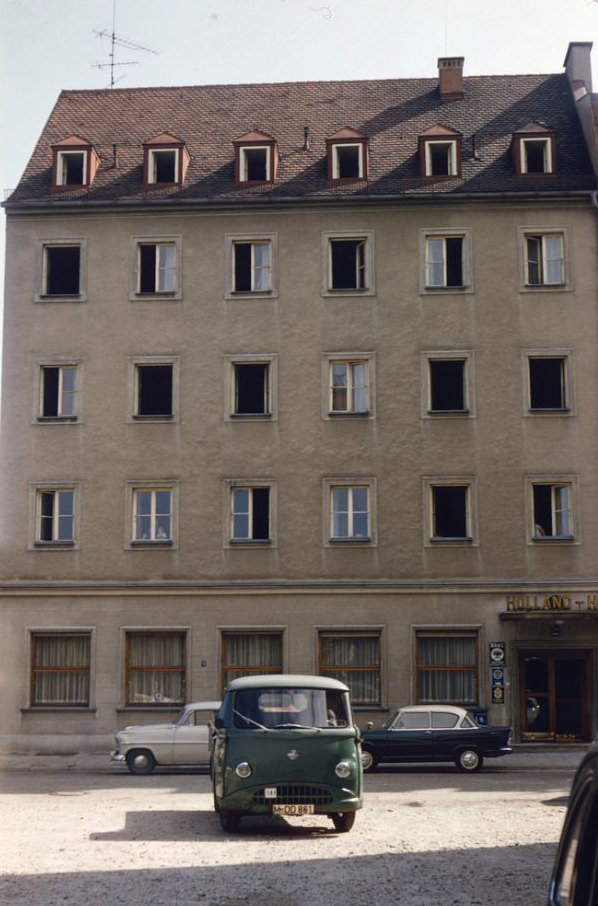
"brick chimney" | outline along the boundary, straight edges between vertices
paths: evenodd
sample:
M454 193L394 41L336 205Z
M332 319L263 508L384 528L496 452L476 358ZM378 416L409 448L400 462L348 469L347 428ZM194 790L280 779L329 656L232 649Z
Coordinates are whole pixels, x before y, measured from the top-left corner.
M464 91L463 86L463 69L464 57L448 57L446 58L439 58L438 62L439 74L439 92L441 100L446 101L456 100L463 98Z

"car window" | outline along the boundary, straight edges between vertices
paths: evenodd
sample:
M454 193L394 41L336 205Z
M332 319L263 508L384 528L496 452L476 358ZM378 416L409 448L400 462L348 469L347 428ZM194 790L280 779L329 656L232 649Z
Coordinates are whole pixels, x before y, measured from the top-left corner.
M447 729L456 727L459 718L457 714L453 712L432 712L432 728L437 729Z
M210 710L196 710L194 713L194 722L196 726L204 726L214 719L214 712Z
M479 726L472 716L467 713L463 718L460 725L463 728L474 729Z
M406 729L410 730L419 729L428 729L430 725L430 717L429 712L399 712L392 729Z
M332 690L305 688L273 688L264 688L239 690L236 694L233 711L234 717L234 726L241 728L281 729L286 726L298 728L312 728L345 727L350 725L350 720L346 694L337 690Z

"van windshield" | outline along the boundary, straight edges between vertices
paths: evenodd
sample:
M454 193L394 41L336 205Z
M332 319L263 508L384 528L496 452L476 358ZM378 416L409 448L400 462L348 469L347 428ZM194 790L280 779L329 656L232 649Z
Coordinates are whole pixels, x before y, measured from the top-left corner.
M235 727L243 729L325 728L338 727L346 727L350 725L346 694L339 690L304 688L280 688L273 687L241 690L236 693L233 711L233 722Z

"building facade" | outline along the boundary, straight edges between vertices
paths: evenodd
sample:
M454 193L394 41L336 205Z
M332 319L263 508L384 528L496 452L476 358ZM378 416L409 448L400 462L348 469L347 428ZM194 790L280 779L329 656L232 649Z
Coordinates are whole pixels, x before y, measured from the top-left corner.
M174 714L185 700L217 699L228 679L253 672L325 673L349 682L360 722L381 720L399 703L462 702L490 723L513 722L516 741L585 741L598 732L598 147L589 44L573 44L560 75L464 77L462 58L441 59L437 79L62 92L17 188L8 200L2 425L2 517L0 593L3 752L107 750L117 728Z

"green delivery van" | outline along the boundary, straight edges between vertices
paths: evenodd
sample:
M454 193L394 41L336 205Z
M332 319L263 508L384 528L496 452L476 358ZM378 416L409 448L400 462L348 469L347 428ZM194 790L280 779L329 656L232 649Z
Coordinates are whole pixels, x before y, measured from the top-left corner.
M261 675L235 679L228 684L221 708L215 720L211 762L215 807L224 831L235 832L243 816L256 815L302 816L320 814L329 816L338 832L348 832L354 824L356 810L362 807L362 773L359 729L354 725L348 687L341 682L327 677L296 675Z

